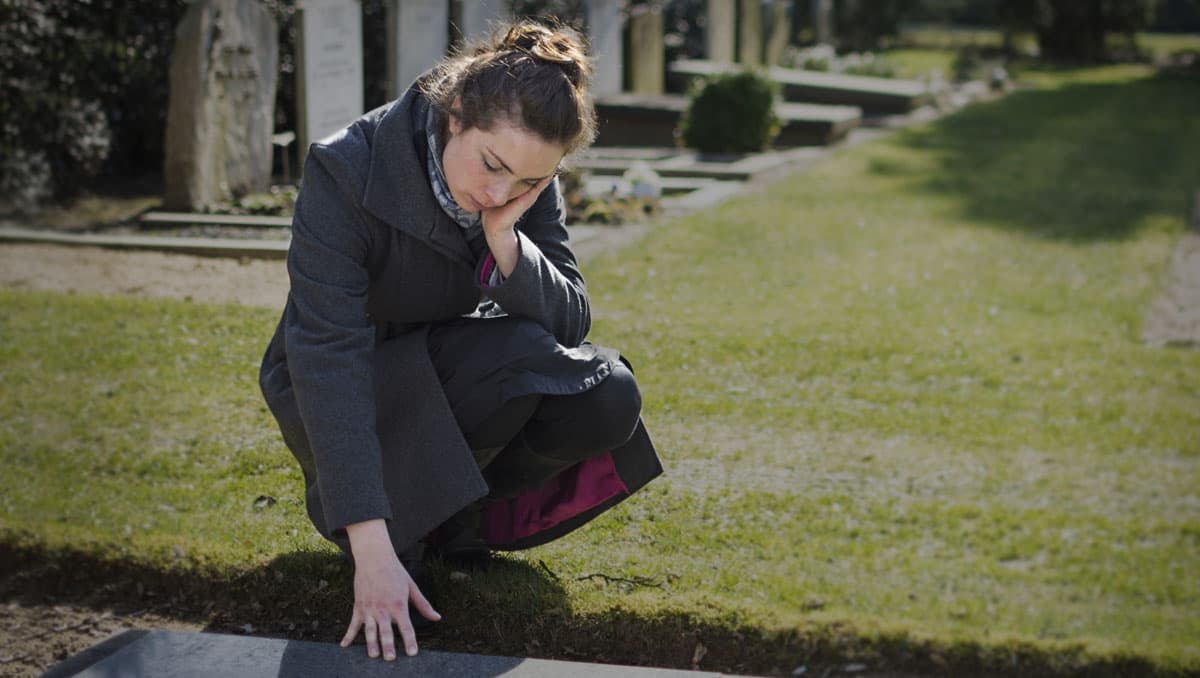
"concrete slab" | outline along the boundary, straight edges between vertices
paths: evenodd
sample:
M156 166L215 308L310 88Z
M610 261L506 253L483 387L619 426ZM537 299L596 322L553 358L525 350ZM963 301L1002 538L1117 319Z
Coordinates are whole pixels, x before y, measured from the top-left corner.
M904 113L931 102L933 94L926 83L920 81L827 73L780 67L772 67L767 70L769 77L781 85L784 100L860 107L866 114ZM668 87L673 91L685 91L693 79L739 70L741 66L702 60L677 60L668 66Z
M339 676L405 678L479 678L503 676L507 678L558 678L565 675L580 678L689 678L718 677L716 673L428 651L422 651L415 658L402 657L391 663L369 658L361 645L347 648L332 644L216 634L163 631L128 631L53 667L42 678L149 678L153 677L192 678L276 678L335 677Z
M625 93L596 97L595 104L600 123L597 144L601 146L660 146L674 144L674 132L689 103L688 97L680 95L648 95ZM787 103L776 103L775 110L781 121L781 131L774 143L779 146L829 145L840 140L861 123L863 113L858 107Z
M289 244L289 240L250 240L246 239L121 235L79 234L58 233L11 227L0 227L0 242L16 242L91 246L122 249L165 251L184 254L239 258L286 259Z

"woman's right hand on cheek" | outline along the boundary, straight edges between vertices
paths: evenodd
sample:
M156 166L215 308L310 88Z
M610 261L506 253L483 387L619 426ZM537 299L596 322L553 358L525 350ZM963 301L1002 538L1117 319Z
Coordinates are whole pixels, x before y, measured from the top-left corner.
M369 656L394 660L397 656L393 627L398 627L406 654L410 656L417 654L416 636L407 610L410 602L422 616L435 622L441 617L433 608L400 562L388 539L383 521L378 521L383 539L381 544L377 528L360 530L356 540L355 530L349 529L355 562L354 592L355 598L352 618L341 645L346 648L355 640L361 630L365 637ZM357 525L368 525L374 521Z

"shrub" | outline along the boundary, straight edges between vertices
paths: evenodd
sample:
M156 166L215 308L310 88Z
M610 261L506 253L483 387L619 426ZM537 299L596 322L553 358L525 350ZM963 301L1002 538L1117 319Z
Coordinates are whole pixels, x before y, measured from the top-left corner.
M165 112L167 63L174 27L186 4L176 0L4 0L0 5L0 173L0 197L10 209L27 210L53 195L68 195L102 170L147 170L147 158L160 159Z
M698 82L693 88L689 106L681 123L682 138L685 145L703 152L718 153L734 153L759 151L767 147L778 133L780 126L774 107L778 86L762 73L748 70L740 72L714 76Z

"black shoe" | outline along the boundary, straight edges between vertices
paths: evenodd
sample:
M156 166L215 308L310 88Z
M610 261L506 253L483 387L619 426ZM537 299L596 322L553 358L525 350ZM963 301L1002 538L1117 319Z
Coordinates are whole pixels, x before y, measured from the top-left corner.
M436 530L429 542L428 551L430 556L439 558L452 566L459 567L485 568L490 561L491 551L481 535L482 509L482 501L477 501L451 517Z

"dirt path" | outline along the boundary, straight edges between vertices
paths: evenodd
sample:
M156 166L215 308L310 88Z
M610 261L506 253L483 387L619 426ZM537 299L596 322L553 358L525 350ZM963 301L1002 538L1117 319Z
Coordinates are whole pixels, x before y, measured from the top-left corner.
M95 247L75 247L39 244L0 244L0 287L34 290L185 299L206 303L228 303L282 309L288 290L287 272L282 260L236 260L142 251L111 250Z

